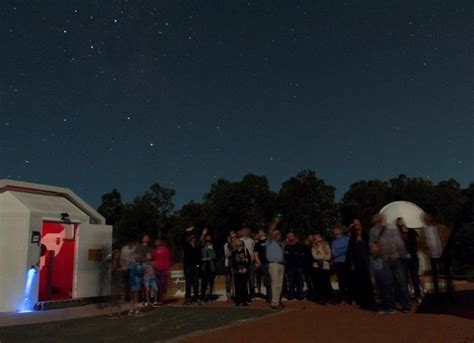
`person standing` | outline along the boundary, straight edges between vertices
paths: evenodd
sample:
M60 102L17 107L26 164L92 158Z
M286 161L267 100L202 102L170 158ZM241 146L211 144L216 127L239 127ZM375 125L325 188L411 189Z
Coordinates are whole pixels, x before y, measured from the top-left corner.
M216 272L215 267L216 254L213 248L212 241L206 240L202 249L202 259L201 276L202 274L201 283L201 301L213 301L213 293L215 277ZM209 289L209 294L207 294L207 289Z
M266 255L266 251L267 239L265 231L261 229L258 234L258 240L255 246L254 253L254 259L256 267L260 270L263 278L263 283L265 287L266 293L266 299L268 303L271 303L271 282L269 273L268 262Z
M201 241L198 241L194 233L195 229L193 226L186 229L182 237L182 245L184 252L183 263L185 279L185 304L189 305L193 302L200 303L199 298L199 280L202 261ZM203 229L202 238L207 234L207 229Z
M269 231L269 236L267 240L266 247L266 256L267 256L269 272L271 281L271 294L272 296L271 305L273 309L282 308L282 305L280 299L283 285L284 273L285 268L284 265L284 252L283 247L281 242L282 236L280 231L273 224Z
M314 260L313 267L313 289L314 293L313 297L313 301L324 305L333 300L333 291L330 278L331 260L331 249L328 243L324 240L320 234L316 234L314 237L314 241L312 249L312 255Z
M122 248L120 254L120 265L123 275L123 280L125 297L125 301L130 301L129 274L129 266L132 261L132 255L135 251L137 246L137 242L129 242L124 246Z
M304 255L303 246L297 240L296 236L290 232L287 236L287 244L285 245L284 252L286 274L288 295L287 299L291 301L295 298L298 300L304 300L303 289L303 277Z
M303 268L304 276L304 280L306 284L306 299L311 300L313 295L312 277L313 259L311 249L312 251L312 242L313 238L310 234L304 241L303 250L303 255L304 264Z
M361 225L354 225L348 246L347 259L350 273L352 296L356 304L362 309L373 310L375 305L374 295L372 282L370 274L370 253L367 234L366 236Z
M419 240L419 236L415 229L409 228L407 226L404 219L400 217L401 218L397 218L396 224L400 232L402 238L404 242L407 253L406 259L405 259L407 274L406 281L411 280L412 285L415 296L417 303L421 304L421 291L419 273L418 245Z
M396 306L396 298L395 287L397 287L399 301L405 314L411 310L408 288L406 265L403 261L407 254L404 244L399 231L395 225L389 226L384 226L384 218L380 213L373 217L374 226L371 230L370 235L370 240L371 252L373 257L372 264L375 278L382 297L382 307L379 312L391 314L395 312Z
M155 263L155 268L158 278L158 302L161 304L165 302L169 280L170 280L170 272L172 265L172 253L167 241L163 240L154 240L154 249L152 253Z
M443 253L443 247L438 228L432 216L428 214L423 215L423 220L425 224L424 229L426 244L430 260L430 266L432 271L432 275L435 294L439 294L439 271L442 266L442 262L441 258Z
M230 231L228 236L227 241L224 245L225 265L225 282L227 301L229 303L231 302L234 295L233 286L233 281L232 258L232 251L234 250L233 243L233 239L238 237L235 231Z
M143 263L144 274L143 279L145 291L146 306L151 306L158 307L158 284L156 276L155 268L155 264L153 260L153 257L151 253L147 253L146 257L147 261ZM151 297L153 293L153 298Z
M251 259L250 254L244 243L238 238L234 236L233 241L234 248L232 252L232 267L234 272L235 292L234 302L236 306L248 306L248 285L249 267L251 264Z
M244 227L240 230L239 234L239 238L244 242L245 246L250 254L251 263L248 269L248 280L249 296L249 300L254 302L255 298L255 281L254 268L253 259L255 243L255 240L250 237L251 232L249 228Z
M349 295L348 284L349 279L348 276L348 269L346 261L346 257L349 241L349 237L343 233L343 229L338 227L333 230L334 238L331 245L331 250L333 262L333 267L337 277L339 289L338 295L339 301L344 301L347 303L351 302Z
M143 288L143 283L144 269L142 260L137 252L133 252L131 261L129 265L129 287L131 294L131 305L129 313L129 316L141 316L143 315L139 309L138 303L139 301L139 296Z

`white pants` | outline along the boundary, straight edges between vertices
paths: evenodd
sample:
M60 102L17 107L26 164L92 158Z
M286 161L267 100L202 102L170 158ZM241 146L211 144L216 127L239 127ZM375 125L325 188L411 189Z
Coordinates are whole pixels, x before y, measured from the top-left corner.
M280 298L282 290L283 283L284 277L284 265L272 261L269 265L269 272L271 280L271 287L272 293L271 306L278 306L280 303Z

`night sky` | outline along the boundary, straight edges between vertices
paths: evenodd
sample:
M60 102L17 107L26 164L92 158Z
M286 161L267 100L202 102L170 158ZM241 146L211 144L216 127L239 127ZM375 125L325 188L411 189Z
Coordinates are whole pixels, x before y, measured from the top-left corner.
M96 0L16 1L1 0L0 8L0 177L69 187L95 206L102 195L116 186L128 201L155 182L177 190L175 201L179 206L192 199L199 200L217 178L239 179L248 172L267 176L274 190L286 179L303 169L311 169L336 188L339 198L354 181L372 178L388 179L401 173L428 178L435 182L452 177L465 186L474 179L473 66L473 1L261 1L218 1Z

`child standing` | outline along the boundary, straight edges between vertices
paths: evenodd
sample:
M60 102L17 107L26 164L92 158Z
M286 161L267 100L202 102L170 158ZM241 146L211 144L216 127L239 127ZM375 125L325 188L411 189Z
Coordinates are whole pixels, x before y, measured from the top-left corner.
M146 261L144 264L144 275L143 280L145 288L147 306L154 306L154 307L158 306L157 299L158 293L158 289L157 282L152 253L146 253ZM151 294L153 291L153 303L151 300Z
M139 294L141 293L143 282L144 268L142 262L140 261L139 254L133 251L132 256L132 260L129 265L129 279L131 298L131 307L129 312L129 316L141 316L143 315L140 311L138 307Z

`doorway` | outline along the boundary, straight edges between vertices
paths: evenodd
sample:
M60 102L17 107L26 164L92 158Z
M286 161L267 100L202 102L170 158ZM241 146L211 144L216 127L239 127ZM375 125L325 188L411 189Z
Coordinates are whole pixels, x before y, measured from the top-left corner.
M39 286L39 301L47 301L68 299L72 298L73 287L74 265L76 232L78 224L55 222L43 222L42 228L41 241L40 275Z

